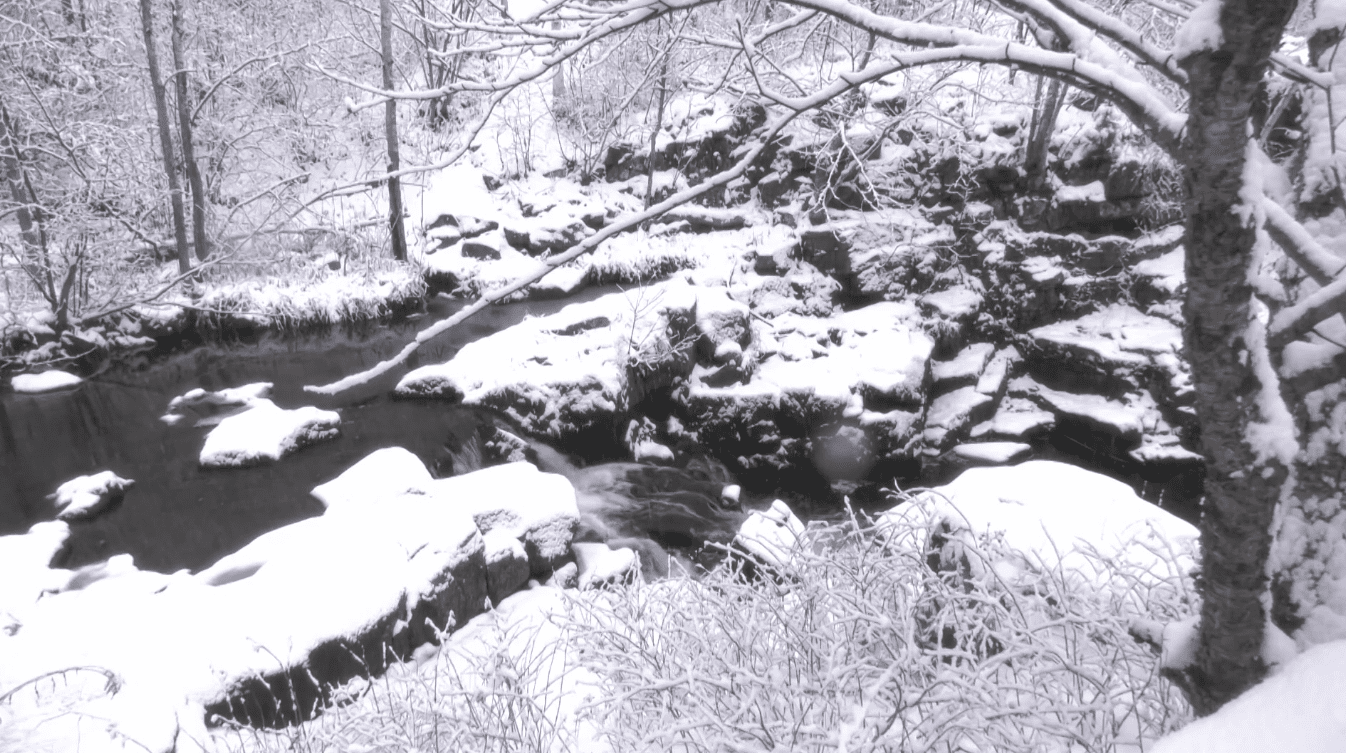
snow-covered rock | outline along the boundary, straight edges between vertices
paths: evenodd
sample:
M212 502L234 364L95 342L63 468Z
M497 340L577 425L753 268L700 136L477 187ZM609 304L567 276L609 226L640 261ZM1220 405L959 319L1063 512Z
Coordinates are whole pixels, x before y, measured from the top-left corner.
M36 394L71 388L80 384L84 381L80 376L57 370L51 370L35 374L21 374L14 376L11 380L11 384L15 392L19 393Z
M914 409L923 404L928 363L935 343L918 328L919 314L910 303L883 302L827 319L787 314L776 317L770 336L750 352L757 361L746 383L711 384L702 371L694 372L687 399L689 428L697 432L702 441L722 455L740 456L743 468L773 466L809 458L809 430L842 417L860 419L867 405L883 409L872 413L888 413L898 405Z
M986 417L994 407L994 397L977 391L975 386L970 385L958 389L935 398L931 403L927 413L923 438L926 445L932 448L940 448L947 447L963 435L968 427Z
M336 478L314 488L311 492L327 509L348 502L371 501L382 497L399 495L405 493L425 493L434 480L420 459L413 453L401 447L390 447L374 451L344 471Z
M22 624L21 612L37 602L44 592L60 589L68 582L71 572L52 568L51 563L65 548L70 532L69 525L63 521L49 521L34 524L27 533L0 536L0 571L5 574L0 580L0 637L13 634Z
M574 550L578 571L578 587L583 590L627 582L639 575L641 571L640 559L635 551L625 547L614 549L603 543L575 543Z
M133 480L121 478L108 469L98 473L74 478L60 485L51 497L58 510L58 518L62 520L75 520L91 518L119 499L126 490L134 484Z
M385 648L404 653L483 610L487 600L491 564L512 564L513 573L496 593L501 599L529 573L518 532L548 537L548 510L574 511L573 491L565 479L518 464L437 481L426 493L405 490L405 480L387 479L405 491L388 495L349 495L320 515L270 532L198 574L164 575L137 571L127 556L85 578L48 567L68 531L65 523L42 524L23 537L0 537L0 564L7 574L0 589L0 610L11 614L9 635L0 635L0 687L9 688L46 672L77 666L103 667L120 678L121 692L78 710L96 709L104 729L148 741L167 740L166 751L180 728L199 728L207 710L257 722L274 722L276 713L307 715L310 708L288 709L290 698L275 699L266 683L283 683L303 707L318 698L316 683L342 682L368 665L377 670L386 660ZM507 511L487 521L492 529L483 535L473 517L491 508ZM70 726L59 734L79 734L78 726Z
M532 464L524 462L496 466L465 475L436 481L427 490L427 498L467 513L483 533L503 530L523 543L533 574L540 575L559 566L569 559L574 535L579 525L579 511L573 487L563 476L542 473ZM495 490L518 485L526 486L532 492L527 495L500 495Z
M486 577L488 594L493 604L498 604L503 600L526 584L531 574L528 557L522 542L510 532L502 529L495 529L483 535L485 549L486 567Z
M680 281L672 281L565 307L557 314L528 320L463 347L448 363L420 367L404 376L395 389L402 396L435 397L492 407L507 413L531 431L554 438L571 436L597 426L626 410L631 396L630 372L643 369L651 380L655 373L671 375L690 371L691 363L685 354L692 346L688 334L694 320L697 298L693 288Z
M1198 534L1194 526L1139 498L1129 485L1064 463L1032 460L1015 466L969 469L952 482L884 514L879 524L907 542L915 531L939 532L942 538L1000 536L1013 553L993 565L1001 578L1011 582L1046 572L1061 577L1081 579L1097 587L1114 587L1133 596L1136 580L1150 584L1184 578L1195 566L1195 550Z
M788 571L796 559L805 529L804 524L782 500L775 500L767 511L755 511L745 520L733 542L735 546L746 552L757 562L779 572Z
M982 442L960 444L953 448L953 453L963 460L973 463L985 465L1002 465L1010 463L1027 455L1032 449L1030 445L1014 442Z
M168 413L160 419L172 425L191 418L196 426L215 425L225 418L246 411L260 400L269 399L274 383L260 382L214 391L208 391L201 388L193 389L171 400L168 407Z
M1107 392L1134 391L1151 385L1150 373L1163 374L1163 391L1168 401L1178 405L1188 403L1192 396L1189 370L1180 357L1182 350L1182 333L1178 326L1168 320L1144 314L1125 304L1113 304L1099 311L1080 318L1039 327L1029 331L1035 351L1031 357L1045 369L1056 369L1079 375L1092 382L1095 387Z
M276 461L305 446L336 437L339 432L340 416L334 411L322 410L312 406L306 406L296 409L281 409L268 399L254 399L245 411L225 418L207 435L198 460L202 467L215 468L248 466L267 461Z
M952 389L978 383L995 350L994 346L988 343L975 343L966 347L951 360L933 362L931 367L932 379L936 388Z
M1056 418L1053 413L1040 409L1037 405L1024 398L1008 397L1000 404L998 411L991 419L982 422L973 427L969 435L974 440L999 439L1019 441L1050 430L1055 426Z

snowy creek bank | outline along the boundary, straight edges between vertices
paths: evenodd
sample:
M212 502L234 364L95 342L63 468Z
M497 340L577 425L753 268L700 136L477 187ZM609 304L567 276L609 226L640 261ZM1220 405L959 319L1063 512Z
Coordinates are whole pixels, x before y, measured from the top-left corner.
M334 334L305 337L267 336L255 341L203 346L153 359L129 360L65 390L36 394L0 392L0 534L18 533L57 516L50 497L66 480L107 470L135 482L113 509L73 527L60 564L76 568L129 552L141 567L166 572L201 568L271 529L322 512L308 492L374 450L393 445L408 448L432 468L446 457L444 446L455 432L471 432L481 411L448 405L392 400L386 396L395 379L335 400L315 400L301 391L304 384L334 378L368 366L396 351L412 327L424 322L372 330L363 336ZM200 462L207 435L217 428L199 409L172 426L161 420L172 400L194 389L219 390L260 382L274 383L269 399L284 410L313 405L340 414L338 435L277 461L220 470L202 468ZM468 342L532 316L560 308L556 303L527 303L493 307L458 330L432 343L423 355L444 358ZM435 301L430 317L447 316L458 303Z

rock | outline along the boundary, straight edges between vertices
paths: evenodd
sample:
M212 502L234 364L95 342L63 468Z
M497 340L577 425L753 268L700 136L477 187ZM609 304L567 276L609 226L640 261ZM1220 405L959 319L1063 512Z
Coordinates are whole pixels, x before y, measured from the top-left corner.
M952 482L884 514L877 523L896 542L913 542L927 545L953 541L974 543L973 536L1000 535L1011 549L1005 559L988 563L977 557L965 557L963 565L970 577L982 577L990 566L997 578L1011 588L1027 587L1039 573L1050 572L1053 578L1083 579L1099 590L1114 589L1118 596L1134 595L1138 582L1152 586L1189 576L1196 563L1197 530L1191 525L1139 498L1129 485L1067 464L1049 461L1029 461L1014 466L969 469Z
M292 410L281 409L268 399L255 399L244 412L226 417L207 435L199 457L200 466L208 468L242 467L280 459L305 446L336 437L339 432L340 416L336 412L323 410L310 406Z
M1109 394L1136 391L1149 385L1153 374L1159 375L1175 401L1181 404L1191 392L1189 372L1179 359L1168 358L1182 353L1182 334L1180 328L1167 320L1147 315L1123 304L1114 304L1099 311L1080 318L1035 328L1029 332L1033 346L1029 366L1040 373L1066 373L1074 375L1090 388Z
M537 299L550 299L567 298L577 293L588 285L588 274L586 268L571 266L563 266L554 269L543 278L529 287L533 297Z
M529 560L522 542L509 532L502 529L491 531L483 535L486 574L487 593L493 605L498 605L507 597L526 585L531 574Z
M160 418L166 423L173 425L190 418L196 426L215 425L226 417L244 412L259 401L269 398L274 384L268 382L260 382L214 391L207 391L198 387L170 400L167 414Z
M612 549L607 544L597 543L575 543L574 550L578 570L577 585L580 590L608 587L632 582L641 572L641 562L636 552L626 547Z
M44 593L60 590L69 580L72 573L66 570L51 568L53 561L66 549L71 527L64 521L46 521L32 525L27 533L0 536L0 571L6 574L0 581L0 642L6 636L13 636L22 626L22 616L25 609L38 602Z
M1051 389L1030 383L1026 378L1023 387L1010 387L1016 391L1022 390L1040 405L1057 415L1080 420L1110 435L1129 442L1139 443L1144 429L1144 407L1108 399L1102 396L1091 394L1076 394Z
M371 502L385 496L399 496L405 494L424 494L435 481L420 459L413 453L401 447L390 447L374 451L344 471L337 477L313 489L311 494L327 508L353 502Z
M734 344L741 348L749 345L752 335L750 311L748 306L731 298L725 288L696 288L696 322L703 358L714 358L722 346Z
M742 212L735 209L702 207L688 204L670 210L659 217L660 222L671 224L685 221L692 232L701 233L716 231L737 230L749 225L748 217Z
M1032 449L1030 445L1014 442L979 442L981 443L960 444L953 448L953 452L960 460L979 465L1003 465L1011 463L1028 455Z
M450 505L471 515L477 527L485 534L498 530L511 535L523 543L532 574L539 575L555 569L570 559L572 541L579 524L579 514L573 488L563 476L541 473L531 463L512 463L434 482L426 495L441 504ZM492 487L507 488L523 484L534 491L529 497L492 494Z
M11 385L16 393L37 394L73 388L84 381L80 376L61 371L51 370L36 374L21 374L14 376L11 380Z
M940 392L947 391L960 387L977 384L988 364L995 349L991 343L975 343L966 347L953 360L932 362L932 379L935 391ZM982 394L994 394L994 392Z
M630 421L625 436L626 444L635 460L642 462L672 462L675 458L673 451L657 441L657 426L649 419L642 416Z
M1039 408L1033 403L1023 398L1007 397L1002 403L994 417L973 427L970 433L972 439L979 440L1000 439L1018 441L1032 438L1049 431L1055 426L1056 420L1054 414Z
M1017 349L1011 345L996 352L990 360L977 380L976 387L978 392L998 398L1002 396L1012 370L1023 360Z
M552 588L563 589L569 589L578 587L578 577L579 573L577 563L573 562L568 562L554 571L549 575L545 585Z
M932 315L951 321L967 320L975 316L982 306L983 296L980 292L970 287L958 286L943 291L922 295L919 300L922 310Z
M504 235L499 232L468 239L463 241L460 248L462 256L482 260L499 260L501 256L501 246L504 241Z
M434 397L495 408L511 416L529 431L556 439L569 439L590 431L607 431L610 442L618 439L610 422L653 389L690 374L692 366L690 333L696 313L697 293L683 281L671 282L608 295L590 302L568 305L556 314L531 319L467 345L448 363L420 367L404 376L395 389L403 397Z
M931 403L926 416L923 440L929 448L943 448L952 445L965 431L972 424L984 419L994 408L994 401L992 397L978 392L974 386L966 386L935 398Z
M126 490L134 484L134 480L124 479L109 470L94 474L81 476L61 484L51 497L58 509L57 517L61 520L81 520L91 518L118 502Z
M767 511L753 511L742 525L733 542L734 546L748 555L751 561L778 574L786 574L793 568L799 554L805 527L801 521L783 501L775 500Z

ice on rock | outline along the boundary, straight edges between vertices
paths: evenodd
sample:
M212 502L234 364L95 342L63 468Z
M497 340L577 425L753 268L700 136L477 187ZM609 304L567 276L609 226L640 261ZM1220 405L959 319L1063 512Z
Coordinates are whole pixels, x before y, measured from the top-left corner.
M111 471L107 470L94 474L77 477L61 484L51 497L58 510L58 518L62 520L79 520L93 517L120 498L124 491L134 484L133 480L121 478Z
M323 410L310 406L290 410L280 408L268 399L256 399L251 402L246 411L224 418L207 436L199 457L200 466L210 468L242 467L280 459L305 446L336 437L339 433L340 416L334 411Z
M50 392L70 388L78 385L84 381L80 376L57 370L51 370L36 374L21 374L14 376L11 380L11 385L16 393L36 394Z

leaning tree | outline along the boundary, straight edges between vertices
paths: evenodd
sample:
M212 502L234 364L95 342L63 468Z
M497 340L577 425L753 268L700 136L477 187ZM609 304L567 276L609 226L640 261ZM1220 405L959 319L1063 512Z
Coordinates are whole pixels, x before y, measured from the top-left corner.
M680 41L719 57L718 75L700 82L708 89L734 93L765 105L770 117L735 164L662 202L619 219L542 268L423 332L399 354L371 371L311 391L336 393L399 365L422 343L615 235L735 181L795 117L836 106L858 88L910 68L952 64L1003 66L1088 91L1112 103L1183 168L1186 209L1185 346L1193 377L1207 476L1202 518L1201 616L1196 660L1174 673L1200 715L1210 713L1260 679L1266 669L1261 650L1270 625L1291 634L1301 647L1346 636L1346 535L1342 471L1346 440L1346 354L1336 317L1346 303L1346 262L1305 228L1331 225L1331 221L1297 222L1304 209L1333 220L1345 216L1334 110L1336 49L1346 25L1346 2L1319 0L1298 23L1310 37L1308 62L1281 52L1296 4L1282 0L1139 0L1116 2L1077 0L975 0L927 6L902 0L778 0L769 3L738 0L560 0L521 20L502 12L455 21L450 12L438 22L482 41L455 54L528 50L530 63L493 79L462 80L425 90L391 91L348 81L368 94L364 107L394 99L431 100L469 91L485 96L487 112L517 87L533 84L595 45L608 44L657 19L701 12L710 20L684 28ZM1261 147L1269 92L1298 97L1303 115L1299 178L1288 191ZM799 76L789 60L816 39L853 39L848 66L819 67L815 76Z

